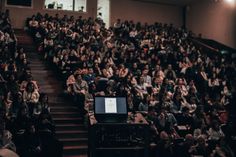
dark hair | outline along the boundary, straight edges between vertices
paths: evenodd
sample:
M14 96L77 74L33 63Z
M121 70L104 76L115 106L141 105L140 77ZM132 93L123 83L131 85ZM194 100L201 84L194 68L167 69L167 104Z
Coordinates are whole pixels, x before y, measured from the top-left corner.
M46 102L48 102L48 95L45 93L40 93L39 102L42 102L44 100L42 99L46 97L47 98Z

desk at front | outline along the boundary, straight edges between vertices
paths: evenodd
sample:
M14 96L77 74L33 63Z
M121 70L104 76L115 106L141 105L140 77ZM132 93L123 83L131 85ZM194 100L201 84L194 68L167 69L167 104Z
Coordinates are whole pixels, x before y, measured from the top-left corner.
M135 114L129 113L128 117L127 122L121 123L98 123L95 118L93 113L89 113L89 145L88 149L89 153L88 153L90 157L122 157L126 156L135 157L148 157L149 139L149 130L148 123L140 112Z

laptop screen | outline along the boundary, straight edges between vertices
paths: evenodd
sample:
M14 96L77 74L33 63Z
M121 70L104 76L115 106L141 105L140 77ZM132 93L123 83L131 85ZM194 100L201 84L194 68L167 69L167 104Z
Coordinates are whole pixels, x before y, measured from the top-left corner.
M100 97L95 97L94 102L94 108L95 114L127 114L127 104L126 97L114 97L98 96Z

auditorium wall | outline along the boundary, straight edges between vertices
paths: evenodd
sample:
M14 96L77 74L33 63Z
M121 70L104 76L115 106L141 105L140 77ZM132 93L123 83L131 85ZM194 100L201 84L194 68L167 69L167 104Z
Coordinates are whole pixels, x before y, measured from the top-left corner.
M119 18L123 20L133 20L136 22L138 21L144 23L144 22L151 23L157 22L168 23L172 23L178 27L182 25L182 8L177 6L165 5L154 3L146 3L130 0L111 0L110 7L110 23L111 25ZM58 10L58 11L46 9L42 9L44 5L44 0L33 0L33 8L21 8L8 6L4 6L4 9L10 9L10 14L11 20L14 28L23 28L24 26L26 17L29 17L38 12L43 14L47 13L50 15L55 15L57 12L61 17L65 14L72 15L76 17L81 16L86 18L89 17L96 17L97 13L97 0L87 0L87 4L88 10L86 13L82 13L69 11L64 11ZM2 0L4 4L6 0Z
M207 1L204 0L200 2L202 3L195 3L189 6L187 10L187 25L188 29L193 31L194 33L198 34L202 34L202 37L205 38L213 39L231 47L236 48L236 6L226 2L226 1L221 0Z
M142 22L146 22L150 24L155 23L153 22L171 23L178 27L183 25L182 24L182 7L171 5L165 5L157 3L153 3L143 2L131 0L111 0L111 4L110 2L111 8L111 24L112 24L119 18L123 20L125 19L130 20L134 20L135 22L139 21Z
M3 0L4 7L4 11L5 9L9 9L10 13L11 22L14 28L18 28L19 29L24 27L25 23L25 19L28 17L30 17L38 12L39 12L42 14L48 13L50 15L55 15L57 12L61 17L64 15L73 16L77 17L81 16L85 18L89 17L93 17L96 16L97 12L96 13L97 4L97 0L87 0L87 12L82 13L78 12L69 11L57 10L43 9L44 7L44 0L32 0L33 5L32 8L21 7L5 6L5 1L7 0Z

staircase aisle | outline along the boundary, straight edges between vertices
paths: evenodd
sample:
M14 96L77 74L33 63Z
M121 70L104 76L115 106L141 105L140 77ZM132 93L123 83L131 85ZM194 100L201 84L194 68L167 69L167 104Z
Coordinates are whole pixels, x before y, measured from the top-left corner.
M38 53L31 39L27 33L21 30L16 30L15 32L18 40L18 45L23 47L27 55L28 60L30 63L29 67L31 68L32 76L37 82L39 86L40 92L48 94L49 98L49 104L51 108L51 113L54 121L56 125L56 135L59 140L63 142L63 157L87 157L88 137L88 133L83 123L83 120L78 111L77 107L70 103L65 98L61 96L63 91L62 85L63 83L58 80L54 72L47 68L46 64L39 58L41 57Z

